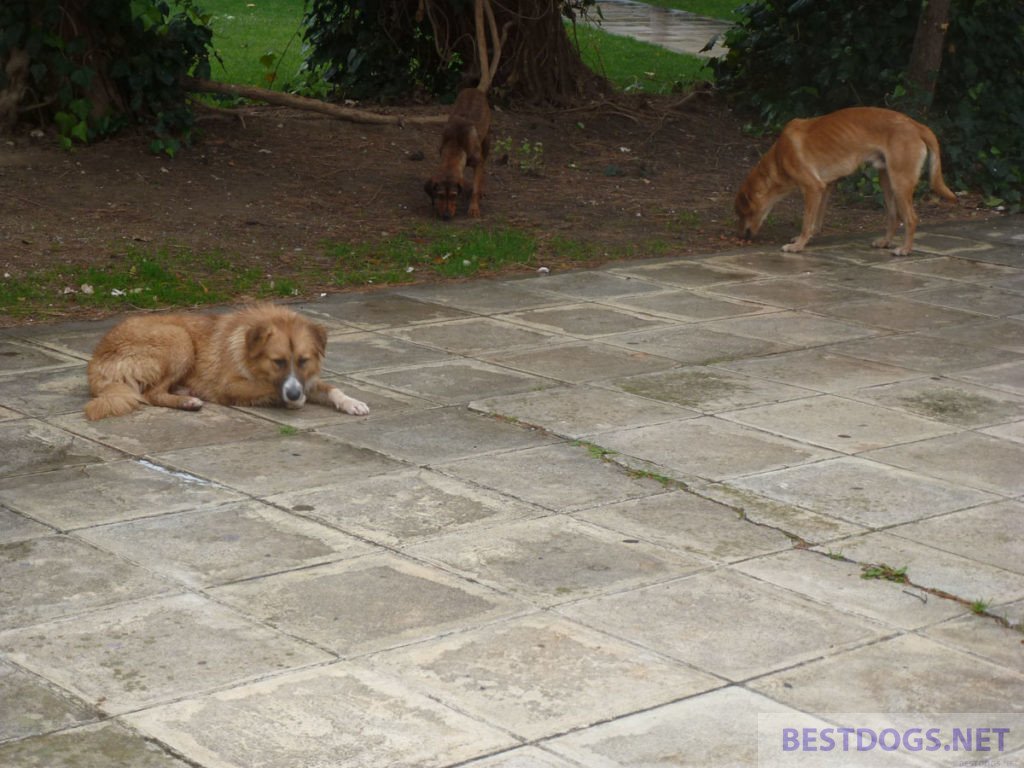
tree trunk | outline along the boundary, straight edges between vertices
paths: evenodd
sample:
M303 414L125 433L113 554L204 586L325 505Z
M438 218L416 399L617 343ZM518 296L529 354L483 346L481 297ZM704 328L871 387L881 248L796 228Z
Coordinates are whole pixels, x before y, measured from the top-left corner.
M945 36L948 28L951 0L924 0L914 40L907 72L908 104L915 112L926 113L932 103L942 61Z
M497 28L504 39L499 63L491 85L508 97L531 102L565 104L606 93L610 88L607 81L584 65L566 30L561 11L561 4L552 0L492 0L491 4ZM455 40L454 47L466 62L477 62L479 58L473 13L456 14L449 4L441 0L426 0L430 5L429 17L438 40ZM492 51L491 42L488 38L488 50Z

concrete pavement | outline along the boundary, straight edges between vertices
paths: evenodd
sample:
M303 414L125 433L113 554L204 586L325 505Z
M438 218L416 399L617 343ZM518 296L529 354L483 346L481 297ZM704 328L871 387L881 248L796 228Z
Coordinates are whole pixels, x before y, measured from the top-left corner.
M444 766L551 768L619 766L892 765L1024 764L1024 218L921 232L914 256L898 259L853 240L827 241L799 256L765 246L692 258L620 263L596 270L336 295L300 307L330 327L328 377L373 408L365 419L310 406L299 412L207 406L198 414L155 409L96 423L84 422L85 360L109 321L0 331L0 765L8 767L246 768ZM919 726L1009 728L999 749L843 752L778 749L783 727L880 727L901 713Z

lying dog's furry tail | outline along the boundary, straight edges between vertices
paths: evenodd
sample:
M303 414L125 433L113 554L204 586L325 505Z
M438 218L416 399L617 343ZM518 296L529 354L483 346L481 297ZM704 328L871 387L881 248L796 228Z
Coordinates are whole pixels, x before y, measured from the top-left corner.
M926 126L920 125L920 136L927 148L929 155L929 183L932 190L945 199L952 202L959 203L958 199L945 183L942 174L939 144L936 135Z
M146 402L141 393L136 389L124 382L110 382L102 387L93 399L86 404L84 411L88 420L93 421L113 416L119 416L124 415L140 407Z

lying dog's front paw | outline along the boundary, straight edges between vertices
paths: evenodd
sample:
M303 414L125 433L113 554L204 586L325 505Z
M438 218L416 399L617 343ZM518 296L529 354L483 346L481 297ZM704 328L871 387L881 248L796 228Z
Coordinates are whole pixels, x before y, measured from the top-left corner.
M330 392L329 397L331 402L337 410L350 414L362 416L368 414L370 409L366 403L347 396L337 388Z
M196 411L200 410L204 405L204 401L196 397L189 396L182 401L181 408L182 410Z

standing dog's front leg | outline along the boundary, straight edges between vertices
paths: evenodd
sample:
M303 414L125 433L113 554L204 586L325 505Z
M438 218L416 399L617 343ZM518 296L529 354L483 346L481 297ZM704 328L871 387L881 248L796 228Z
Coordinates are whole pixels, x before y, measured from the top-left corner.
M801 187L804 200L804 210L801 234L792 242L781 247L784 252L794 253L801 252L814 233L816 224L823 213L822 208L827 189L827 185L822 182L808 184Z

